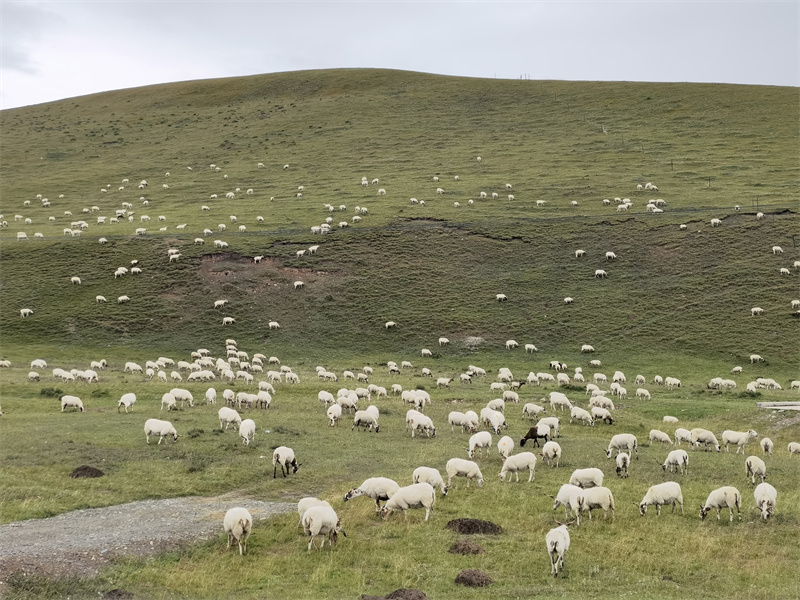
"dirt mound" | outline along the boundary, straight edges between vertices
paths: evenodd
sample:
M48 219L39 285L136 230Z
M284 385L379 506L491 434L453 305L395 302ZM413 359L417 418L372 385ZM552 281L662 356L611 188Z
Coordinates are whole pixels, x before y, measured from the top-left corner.
M488 575L479 570L472 569L468 569L460 572L456 578L454 583L472 587L484 587L494 582Z
M476 534L499 534L503 532L502 527L488 521L466 518L458 518L447 523L446 528L461 534L465 534L469 535Z
M70 475L71 478L95 478L104 476L106 474L104 472L96 468L87 465L83 465L75 469Z
M469 540L465 540L457 543L450 547L449 552L455 554L467 555L472 554L480 554L485 553L485 550L480 546Z
M414 589L401 588L396 590L385 596L374 596L362 595L360 600L429 600L426 594L420 590Z

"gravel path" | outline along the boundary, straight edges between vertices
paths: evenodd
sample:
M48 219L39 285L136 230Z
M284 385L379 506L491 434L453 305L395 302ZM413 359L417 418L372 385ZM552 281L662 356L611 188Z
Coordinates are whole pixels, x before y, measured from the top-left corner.
M244 506L252 513L255 522L278 514L296 511L296 503L255 501L228 494L215 497L188 497L159 500L147 500L102 508L73 511L50 518L20 521L0 526L0 598L4 596L5 578L15 571L33 572L50 576L95 575L115 556L146 556L174 549L183 544L210 539L222 533L222 520L225 512L235 506Z

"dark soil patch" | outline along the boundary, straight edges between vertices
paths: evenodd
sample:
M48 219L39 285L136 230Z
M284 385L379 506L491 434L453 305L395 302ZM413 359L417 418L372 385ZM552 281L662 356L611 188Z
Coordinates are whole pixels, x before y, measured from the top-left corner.
M460 572L456 578L455 583L471 587L484 587L494 582L488 575L479 570L472 569L468 569Z
M455 554L467 555L474 554L480 554L485 553L485 550L480 546L469 540L465 540L457 543L450 547L449 552Z
M429 600L426 594L420 590L414 589L402 588L396 590L385 596L374 596L362 595L360 600Z
M466 518L458 518L447 523L446 528L461 534L471 535L476 534L498 534L503 533L503 528L491 522L482 520Z
M106 474L104 472L96 468L87 465L83 465L75 469L70 475L71 478L95 478L104 476Z

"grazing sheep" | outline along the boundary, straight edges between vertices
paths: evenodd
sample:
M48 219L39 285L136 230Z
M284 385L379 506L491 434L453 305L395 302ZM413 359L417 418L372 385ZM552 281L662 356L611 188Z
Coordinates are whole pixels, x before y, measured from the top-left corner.
M776 245L772 247L772 252L774 255L777 254L782 254L783 252L782 248L781 247Z
M695 428L691 430L692 446L693 448L699 446L701 443L704 447L704 451L708 451L709 445L715 448L717 452L720 452L721 448L716 436L711 432L705 429L699 428Z
M546 534L545 541L551 564L551 574L554 578L558 576L559 571L563 571L565 565L564 560L565 554L569 547L570 543L570 538L567 524L560 524L560 526L552 529Z
M23 319L33 314L34 310L27 308L24 308L20 309L20 315Z
M512 451L514 447L514 443L512 438L508 436L504 436L498 441L497 448L502 460L504 461L510 456Z
M481 455L485 454L487 457L489 453L492 441L491 434L487 431L481 431L471 436L469 440L468 455L470 459L474 458L476 449L481 449Z
M614 420L609 410L601 406L591 406L591 415L595 421L603 421L610 425L613 425Z
M177 441L178 435L172 424L168 421L164 421L156 419L148 419L145 423L144 428L147 443L149 444L149 435L159 435L159 441L159 445L166 436L171 435L173 439L173 443Z
M618 453L615 459L616 463L616 474L623 478L627 478L629 470L630 462L630 455L626 453Z
M228 509L224 517L223 524L224 530L228 537L228 542L226 550L230 550L232 544L235 540L238 544L240 556L246 552L247 540L251 534L253 523L252 515L247 509L240 507Z
M326 534L328 536L329 544L332 547L336 545L339 533L346 537L346 533L341 529L341 521L334 510L331 506L318 505L307 509L301 519L305 534L309 536L308 552L310 552L314 544L315 537L322 536L322 540L319 549L323 548ZM287 164L284 168L288 168Z
M496 300L500 302L504 302L508 300L507 296L504 294L496 294Z
M730 512L730 517L729 521L733 522L733 509L736 508L739 520L741 521L741 494L735 487L729 486L724 486L711 492L706 501L701 507L700 516L701 522L713 509L717 509L717 519L720 520L720 513L722 508L728 508Z
M602 471L598 468L585 468L583 469L576 469L572 474L569 480L570 484L584 489L594 487L602 486L604 475Z
M691 447L693 444L692 439L692 435L690 431L683 428L677 428L675 431L675 436L674 440L676 445L680 446L680 443L684 441L688 442Z
M387 321L385 324L385 329L388 329L396 327L396 322L392 321Z
M594 419L591 413L580 407L575 406L571 408L570 419L570 423L576 420L583 422L587 425L594 426Z
M666 444L673 445L673 443L669 436L665 432L658 430L654 429L649 432L649 440L652 446L652 442L658 442L662 444Z
M535 417L542 413L546 412L545 408L534 403L526 403L523 407L522 416L528 416Z
M330 421L330 426L335 426L338 421L341 417L342 413L342 406L338 404L334 403L327 409L326 413L327 417Z
M638 442L636 437L632 434L617 434L612 437L607 450L607 458L611 458L613 450L616 449L618 453L624 450L633 451L633 452L638 460Z
M505 482L508 473L515 473L517 482L519 482L519 472L529 470L529 483L535 478L536 455L531 452L522 452L516 455L510 455L505 458L501 471L499 475L501 482ZM508 481L511 481L509 476Z
M415 469L412 475L412 479L413 483L429 483L434 489L439 488L443 496L447 496L448 489L443 480L440 473L437 469L423 466L422 466Z
M359 427L363 426L366 430L374 430L376 434L379 432L378 415L378 408L371 404L366 410L360 410L355 412L353 424L351 428L351 432L355 427Z
M350 489L345 495L343 499L346 502L356 497L362 496L366 496L373 499L376 504L376 513L381 513L381 508L380 501L387 501L401 488L394 480L383 477L374 477L365 480L359 487Z
M741 451L744 455L744 450L748 442L757 438L758 434L753 430L749 430L746 432L739 432L728 430L722 432L722 444L725 446L726 452L729 452L729 444L735 444L737 447L737 455Z
M662 470L673 472L676 470L682 474L687 474L689 458L687 452L681 449L671 450L662 466Z
M280 446L273 451L273 464L274 468L273 473L273 478L276 478L277 465L280 465L284 479L289 472L289 467L292 466L292 472L296 473L299 468L300 464L298 464L293 450L285 446Z
M651 395L649 391L647 389L643 388L637 388L636 392L636 396L637 398L641 398L645 400L651 400Z
M175 398L171 393L167 392L162 395L161 404L161 410L163 411L165 405L169 413L170 410L177 410L177 402Z
M657 516L660 516L661 508L664 505L672 505L672 514L675 510L676 504L680 504L681 514L684 514L682 492L680 484L673 482L665 482L650 487L642 500L639 504L639 511L641 516L645 516L649 505L655 505L657 509Z
M537 423L537 425L547 425L551 430L551 436L560 437L560 421L558 417L541 417Z
M551 409L555 411L557 407L562 411L566 408L571 410L573 406L567 397L567 396L559 392L554 391L549 393Z
M67 407L71 407L76 409L80 412L84 412L85 409L81 399L75 396L68 395L64 395L60 397L61 407L61 412L64 412Z
M582 493L582 501L579 501L579 513L588 513L591 521L591 511L598 508L604 510L604 518L608 517L609 510L613 520L615 513L615 505L613 495L610 489L602 486L596 486L589 489L585 489Z
M238 427L242 424L242 419L236 410L228 407L221 407L218 412L218 416L220 423L220 428L226 430L231 423Z
M474 433L477 429L477 419L473 422L467 414L457 411L451 411L448 416L448 421L451 426L451 432L454 432L454 427L459 426L464 431Z
M762 520L767 521L774 513L777 496L777 491L773 486L766 482L762 482L754 489L754 496L757 508L761 511Z
M746 472L746 477L751 477L751 482L754 486L756 475L760 478L762 484L766 478L766 465L763 460L755 456L750 456L745 460Z
M760 307L755 307L751 308L751 316L758 316L763 315L764 311L764 309ZM754 362L751 357L751 363Z
M597 269L594 274L595 279L596 278L603 278L607 277L607 273L606 271L601 269Z
M469 483L471 479L475 479L479 488L483 486L484 480L479 467L476 462L458 458L451 458L446 464L446 471L448 476L447 487L452 488L452 478L459 476L467 478L467 487L469 487Z
M581 346L580 352L583 353L590 353L595 352L595 351L594 347L588 344L585 344Z
M773 441L767 437L763 437L760 443L763 453L766 454L772 455L772 452L774 445Z
M788 445L788 451L790 455L795 454L800 454L800 443L798 442L790 442Z
M562 451L560 445L554 441L548 441L543 446L541 455L545 464L549 464L551 468L557 468L561 457Z
M120 399L118 403L118 413L119 409L124 407L126 413L129 413L128 409L131 408L136 401L136 395L133 393L125 393Z

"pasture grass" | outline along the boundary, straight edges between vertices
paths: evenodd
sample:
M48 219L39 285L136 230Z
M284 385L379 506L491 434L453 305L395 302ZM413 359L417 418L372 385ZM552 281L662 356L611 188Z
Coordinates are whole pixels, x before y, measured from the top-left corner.
M795 89L753 86L495 81L374 70L294 73L168 85L112 92L2 112L0 211L10 227L0 229L0 353L13 367L1 370L0 521L6 522L143 499L231 492L274 501L317 495L333 502L348 534L335 551L308 553L293 514L258 524L244 559L225 553L223 537L151 559L121 561L95 579L63 581L32 577L10 581L13 597L88 597L118 586L144 597L340 598L417 586L432 598L523 597L718 597L722 586L730 598L795 598L800 474L785 445L800 436L800 424L788 414L755 409L755 402L796 398L789 390L743 394L746 381L772 376L786 389L798 377L800 321L791 317L790 301L797 297L798 108ZM440 391L418 372L425 365L438 377L456 377L473 363L492 373L507 365L521 379L556 358L585 373L625 371L629 398L619 403L614 427L564 425L562 466L552 470L539 464L535 483L500 485L498 452L479 460L488 483L481 490L458 483L425 524L417 511L379 523L369 500L340 501L347 489L376 474L409 483L412 468L466 455L467 438L444 427L450 410L478 409L493 397L485 380ZM127 360L185 359L200 346L224 356L224 339L233 337L244 350L278 356L302 377L299 386L280 385L271 410L251 413L259 428L255 443L246 449L233 431L220 432L215 407L202 405L167 415L158 410L161 394L175 386L120 372ZM741 455L692 453L687 477L669 476L657 464L668 451L645 442L665 413L713 430L754 428L777 444L768 462L769 480L779 489L778 514L768 525L758 521ZM328 427L316 392L347 384L321 384L312 372L319 363L339 373L372 365L377 385L430 389L436 439L411 439L402 426L405 409L396 398L375 401L382 413L380 435ZM574 468L601 465L618 504L615 523L595 519L573 532L565 578L550 579L543 538L552 523L551 498ZM461 538L443 528L448 519L465 516L492 520L506 528L500 537L477 536L487 554L463 557L445 551ZM635 506L650 485L675 477L682 482L687 514L639 517ZM744 524L698 520L699 506L712 488L733 484L743 492ZM629 480L618 480L604 450L612 433L636 433L642 446ZM92 386L54 382L51 368L84 368L102 357L111 365ZM152 416L172 419L181 436L177 444L144 445L142 423ZM291 445L303 464L297 475L273 480L269 471L272 448ZM452 583L461 568L481 568L497 581L489 590L471 590ZM706 381L743 365L737 391L707 391ZM65 392L82 396L88 412L60 414L57 397ZM124 201L133 204L134 222L95 224L97 215L111 217ZM519 405L508 405L509 434L516 440L527 430ZM104 478L76 481L67 475L82 463L105 470ZM669 392L651 384L654 374L679 377L684 386ZM634 399L636 373L645 374L653 401ZM132 390L139 398L131 414L117 413L116 401ZM135 258L144 273L115 279L112 272ZM34 357L48 360L40 382L26 381ZM414 371L389 377L388 361L411 360ZM667 200L664 214L650 215L643 207L653 196ZM627 213L601 203L619 196L634 200ZM522 401L538 401L550 388L521 388ZM309 230L330 215L335 231L323 237ZM80 238L62 235L79 218L90 224ZM44 238L16 242L16 231L41 232ZM206 384L180 384L201 399ZM660 186L657 193L635 191L648 180ZM316 255L295 256L314 243L322 246ZM169 247L183 254L177 263L166 262ZM585 395L569 388L568 396L585 406ZM584 342L598 349L594 355L579 354ZM355 205L370 210L353 224ZM226 250L213 249L214 238L230 243ZM517 339L520 349L505 351L507 339ZM750 317L752 306L764 307L764 317ZM537 354L524 354L523 344L536 343ZM594 279L594 269L607 269L608 279ZM381 181L362 188L361 176ZM750 365L752 352L766 361Z

